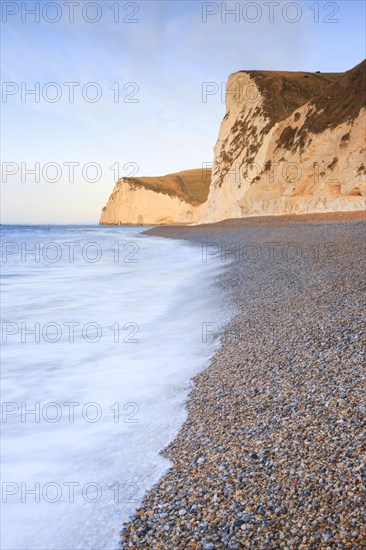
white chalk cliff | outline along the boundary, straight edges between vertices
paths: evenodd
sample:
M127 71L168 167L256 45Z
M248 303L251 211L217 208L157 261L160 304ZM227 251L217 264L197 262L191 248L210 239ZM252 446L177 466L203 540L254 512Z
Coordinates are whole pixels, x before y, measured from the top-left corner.
M216 146L209 196L201 217L200 223L257 215L272 215L361 210L365 208L365 122L365 77L366 61L343 75L312 73L294 73L262 71L239 72L229 76L225 116L221 126ZM308 94L313 95L309 101L305 101Z
M157 178L125 178L117 183L101 217L101 223L119 224L209 223L231 218L265 215L296 214L364 210L366 205L365 133L366 129L366 60L353 69L343 74L261 71L241 71L230 75L227 86L226 110L214 151L212 174L207 178L207 170L194 170Z
M159 177L121 178L116 184L106 206L102 210L100 224L154 225L176 223L182 223L187 224L198 223L202 214L202 208L207 198L210 183L211 169L194 169Z

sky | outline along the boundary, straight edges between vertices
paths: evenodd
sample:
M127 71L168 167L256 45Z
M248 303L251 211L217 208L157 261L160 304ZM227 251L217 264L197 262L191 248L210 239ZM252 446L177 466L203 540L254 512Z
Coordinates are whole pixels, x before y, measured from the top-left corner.
M225 109L224 96L226 79L230 73L247 69L340 72L352 68L365 57L365 4L363 0L319 1L281 1L203 2L195 0L137 1L3 1L1 51L2 62L1 131L1 205L2 223L96 223L118 177L160 175L201 166L213 161L213 149Z

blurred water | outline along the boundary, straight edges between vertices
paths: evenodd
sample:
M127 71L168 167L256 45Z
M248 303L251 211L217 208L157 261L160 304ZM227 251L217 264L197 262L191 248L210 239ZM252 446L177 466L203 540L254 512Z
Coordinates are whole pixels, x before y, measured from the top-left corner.
M158 453L177 433L186 416L184 405L191 376L207 365L216 345L202 342L202 322L225 321L228 315L215 284L221 268L217 263L202 263L201 248L186 242L141 235L141 228L82 226L3 226L2 299L2 549L116 549L122 524L138 505L147 490L170 465Z

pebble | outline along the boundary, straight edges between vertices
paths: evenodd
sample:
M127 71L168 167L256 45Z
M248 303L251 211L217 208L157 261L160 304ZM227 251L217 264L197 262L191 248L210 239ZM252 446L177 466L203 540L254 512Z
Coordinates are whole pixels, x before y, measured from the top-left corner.
M164 550L206 549L327 550L360 550L366 548L365 511L365 490L366 378L364 356L366 337L364 323L365 299L365 225L362 221L344 222L267 221L238 223L234 221L213 226L166 229L179 238L223 244L229 249L232 243L255 243L262 254L253 262L247 256L230 263L218 282L218 291L224 292L229 307L235 308L236 316L222 333L220 347L207 369L196 376L187 403L188 417L177 437L162 453L172 462L172 468L146 495L140 509L123 528L121 548ZM296 242L298 260L289 262L279 253L270 259L265 253L267 243L275 243L277 252ZM159 505L164 505L164 514L160 513ZM337 243L337 254L331 244Z

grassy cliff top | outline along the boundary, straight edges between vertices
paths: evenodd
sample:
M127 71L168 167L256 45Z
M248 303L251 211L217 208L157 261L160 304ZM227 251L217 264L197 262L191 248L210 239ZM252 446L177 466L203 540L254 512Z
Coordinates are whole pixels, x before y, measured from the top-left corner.
M342 76L342 73L325 73L274 71L241 71L248 73L255 81L264 100L264 113L270 120L272 124L285 119L295 110L312 99L321 95L324 90Z
M279 139L278 145L295 151L299 146L302 151L309 139L309 134L318 134L328 129L332 129L346 122L351 123L359 114L361 109L366 107L366 59L364 61L352 69L343 74L334 82L322 90L323 91L312 99L309 104L310 108L304 121L300 127L295 126L289 126L284 129ZM345 134L344 137L346 140L349 134Z
M211 169L207 168L199 168L155 177L123 178L123 181L127 181L137 187L141 187L161 193L167 194L171 196L176 196L182 200L194 206L200 205L207 200L211 178Z
M313 133L319 133L323 131L327 128L333 128L344 122L351 121L358 116L361 109L366 107L366 59L352 69L343 74L331 85L326 88L317 96L312 99L311 103L314 107L312 114L308 116L305 125L307 130Z

